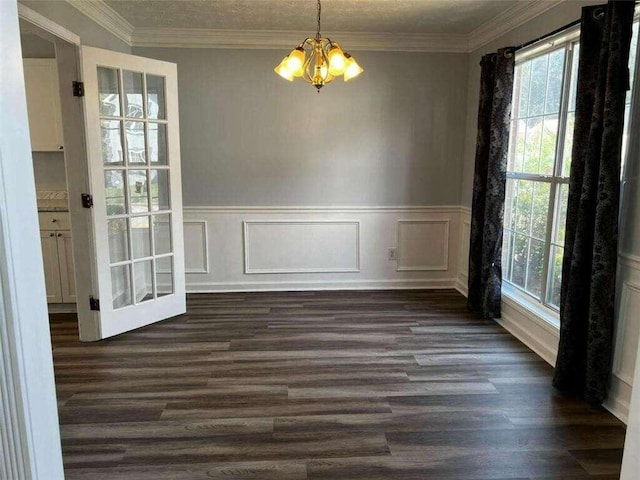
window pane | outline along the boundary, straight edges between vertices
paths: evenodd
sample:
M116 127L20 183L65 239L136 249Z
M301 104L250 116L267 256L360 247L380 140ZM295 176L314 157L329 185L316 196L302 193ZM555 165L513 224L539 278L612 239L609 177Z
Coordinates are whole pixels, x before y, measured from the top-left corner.
M155 248L155 255L159 255L169 253L171 252L171 233L170 214L153 215L154 240Z
M506 280L511 281L511 261L512 257L513 235L510 231L505 230L503 236L502 264L503 276Z
M144 122L126 122L125 128L126 132L128 163L131 164L146 164L145 144Z
M541 298L545 244L543 241L531 239L528 254L527 269L526 290L536 298Z
M147 191L148 183L146 170L129 170L128 173L129 193L131 206L131 213L138 213L147 212L149 209Z
M120 116L120 86L118 70L101 67L97 68L99 98L99 114L102 116Z
M512 264L511 279L512 283L521 287L524 288L526 275L526 266L528 255L528 237L518 234L514 234L513 239Z
M548 293L547 302L554 307L559 308L560 302L562 271L562 267L564 250L562 247L554 246L551 248L550 263L550 284L548 287Z
M554 242L558 245L564 245L565 238L566 220L568 197L568 184L561 184L558 188L558 193L556 199L557 208L556 209L557 212L555 221L554 232Z
M165 110L165 79L162 77L151 75L146 75L147 87L147 100L148 118L153 119L166 119Z
M506 185L505 207L504 214L504 227L511 230L515 229L515 217L516 219L515 210L515 202L517 194L517 181L511 178L507 178Z
M125 116L131 118L144 118L143 103L143 78L141 73L127 71L123 71L123 81L125 105Z
M544 114L545 98L547 83L547 70L549 57L547 54L536 58L531 61L531 66L532 70L531 77L529 108L528 116L540 115Z
M558 115L549 115L544 118L541 144L539 169L537 173L548 175L553 175L556 155L556 147L559 125Z
M112 298L113 308L116 309L129 305L131 305L132 301L130 277L130 265L120 265L122 266L111 267L111 278Z
M575 112L569 112L567 116L567 122L565 132L564 146L563 150L562 169L562 176L567 178L570 176L571 160L572 151L573 145L573 134L575 122Z
M127 213L126 204L124 170L105 170L105 191L107 215L118 215Z
M127 220L123 218L108 220L108 238L110 258L110 263L115 263L129 259L128 233L127 224Z
M130 221L131 223L131 239L133 255L134 259L152 256L151 255L151 245L149 221L149 216L144 216L140 217L132 217Z
M166 135L167 125L152 122L148 122L148 140L150 161L152 164L163 165L168 165L167 156L167 139Z
M522 171L526 173L538 173L539 169L540 149L541 145L543 122L543 117L534 117L527 120L525 147L524 163Z
M103 163L110 166L117 165L123 165L124 161L123 152L122 141L121 122L117 120L101 120L101 146Z
M531 62L526 62L520 67L516 68L515 82L514 82L519 101L515 103L519 111L515 112L515 118L520 118L528 116L529 94L531 78Z
M565 48L557 49L549 55L549 66L547 84L547 90L545 104L545 114L558 114L560 109L561 93L562 89L565 55Z
M528 235L530 234L531 228L533 192L534 181L517 180L517 193L516 210L515 231Z
M547 225L548 221L549 199L550 191L550 184L545 182L535 182L533 190L532 207L532 225L531 236L538 239L543 240L546 238Z
M157 296L160 297L173 293L173 275L172 256L156 259L156 274Z
M138 303L153 299L153 283L152 264L152 260L151 260L134 263L135 287L135 293L136 303Z
M153 211L165 210L169 210L169 171L165 169L163 170L150 170L151 184L150 188L151 196L151 207Z

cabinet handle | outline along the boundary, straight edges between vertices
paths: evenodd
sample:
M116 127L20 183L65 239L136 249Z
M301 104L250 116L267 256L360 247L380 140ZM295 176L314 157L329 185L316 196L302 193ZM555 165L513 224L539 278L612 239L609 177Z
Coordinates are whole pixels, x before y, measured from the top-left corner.
M55 218L51 220L52 223L56 223L57 222L57 218L56 220Z
M49 237L53 237L56 235L54 233L50 233L49 236Z
M61 144L58 148L59 150L63 150L64 148Z
M58 237L62 237L62 234L60 233L57 234Z

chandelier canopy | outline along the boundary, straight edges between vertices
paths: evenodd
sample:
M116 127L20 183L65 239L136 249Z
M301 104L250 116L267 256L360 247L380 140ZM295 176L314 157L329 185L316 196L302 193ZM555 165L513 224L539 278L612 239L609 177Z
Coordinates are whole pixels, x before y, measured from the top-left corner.
M338 43L321 36L321 2L317 0L317 32L315 38L307 38L296 47L290 54L286 56L274 70L279 75L290 82L299 77L316 87L318 92L325 85L331 82L338 76L343 75L345 83L361 74L363 70L352 56L342 50Z

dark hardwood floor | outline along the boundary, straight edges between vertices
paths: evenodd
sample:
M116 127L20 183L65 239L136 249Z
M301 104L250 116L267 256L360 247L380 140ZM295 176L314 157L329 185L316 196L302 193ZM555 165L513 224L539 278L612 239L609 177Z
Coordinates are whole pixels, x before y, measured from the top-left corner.
M625 429L610 413L592 411L578 400L561 396L550 387L552 368L496 324L466 313L464 297L453 291L382 291L378 292L323 292L190 295L186 315L94 344L79 344L75 316L52 315L52 334L65 467L68 479L112 480L217 479L359 479L363 480L470 479L618 479Z

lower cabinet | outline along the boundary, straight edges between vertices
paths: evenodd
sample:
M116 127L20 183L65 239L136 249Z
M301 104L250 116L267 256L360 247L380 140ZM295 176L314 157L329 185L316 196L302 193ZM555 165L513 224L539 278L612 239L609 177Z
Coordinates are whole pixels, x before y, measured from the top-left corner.
M75 303L76 299L73 256L71 233L69 230L41 230L40 234L41 239L44 267L47 298L48 303Z

